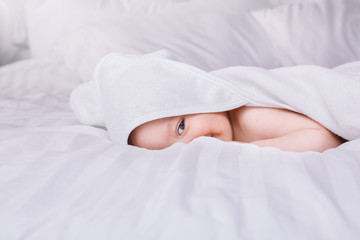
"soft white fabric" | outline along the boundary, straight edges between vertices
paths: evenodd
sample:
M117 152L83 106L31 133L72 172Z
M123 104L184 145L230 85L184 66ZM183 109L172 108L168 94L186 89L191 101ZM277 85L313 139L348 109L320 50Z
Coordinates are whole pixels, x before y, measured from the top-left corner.
M59 40L65 34L76 29L86 23L96 21L110 16L117 17L124 14L149 13L158 11L161 9L169 7L174 4L188 1L190 0L148 0L144 1L132 0L71 0L27 0L26 13L26 21L29 32L29 43L32 56L35 57L47 58L54 55L54 51Z
M153 52L162 49L166 49L172 53L172 59L184 62L208 71L235 65L254 65L266 68L280 67L274 48L266 37L266 33L249 14L246 10L253 6L237 0L214 0L210 1L191 2L180 4L160 12L145 15L125 16L114 18L104 18L100 21L83 26L62 39L57 49L58 55L62 56L68 67L77 71L84 81L90 80L96 63L101 57L111 52L120 52L126 54L141 54Z
M271 148L261 148L248 144L224 143L215 139L201 138L187 145L179 143L163 151L149 151L131 147L122 147L77 129L51 128L33 129L32 128L1 130L0 193L0 225L4 227L1 234L4 239L35 239L39 240L58 239L75 240L82 239L97 240L104 239L113 240L122 239L135 240L142 239L173 240L224 239L228 240L249 239L261 240L296 239L316 240L320 239L335 240L342 238L349 240L357 240L360 228L359 185L360 140L355 140L322 154L314 153L290 153Z
M351 61L360 60L360 1L356 0L316 0L285 5L274 8L259 10L252 13L254 17L267 33L271 41L277 49L278 59L283 66L307 64L314 64L329 67L334 67L340 64Z
M29 54L27 38L27 32L25 24L25 8L23 0L1 0L0 3L0 66L22 59L28 58Z
M6 65L0 68L0 107L1 111L0 116L0 124L2 130L12 128L23 128L49 126L61 126L65 124L73 124L77 122L70 109L68 102L70 91L80 83L80 80L60 62L56 61L29 59Z
M317 240L321 239L332 240L358 240L360 228L360 164L360 139L353 140L320 154L315 152L299 153L284 152L274 148L261 148L251 144L227 143L211 138L200 138L189 144L178 143L169 148L159 151L153 151L115 144L109 141L106 131L88 126L79 126L67 103L71 91L80 81L60 63L35 60L28 60L0 68L0 219L0 239L12 240L25 239L47 240L51 239L72 240L116 240L120 239L133 240L143 239L174 240L224 239L229 240L247 239L262 240L296 239ZM353 76L359 76L360 63L345 64L337 70ZM219 72L222 76L238 75L242 71ZM344 83L348 82L346 75L340 74L338 79ZM323 71L312 72L321 79ZM319 100L326 102L327 98L319 94ZM305 103L309 95L299 96ZM331 85L331 80L324 85Z
M127 144L128 137L132 130L143 123L162 118L196 113L215 112L227 111L245 105L283 108L304 114L319 122L333 132L346 139L354 139L360 136L360 96L358 92L360 88L360 71L353 75L315 66L297 66L289 68L282 68L269 71L253 67L231 67L216 71L210 74L192 66L152 55L138 56L127 56L117 53L107 55L101 59L96 68L93 81L85 83L73 91L70 103L81 123L106 127L112 140L121 144Z
M204 112L214 112L231 109L245 104L246 100L232 93L232 91L221 86L221 82L216 78L192 66L158 57L156 53L143 56L127 56L117 53L113 53L102 58L96 68L93 81L84 83L72 93L70 103L72 108L79 119L84 124L97 125L106 127L112 140L122 144L127 144L129 134L135 127L152 120L165 117Z

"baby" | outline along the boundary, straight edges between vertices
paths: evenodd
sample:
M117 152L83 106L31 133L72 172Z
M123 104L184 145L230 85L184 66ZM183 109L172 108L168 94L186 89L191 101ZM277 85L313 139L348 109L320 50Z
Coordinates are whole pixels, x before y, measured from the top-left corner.
M95 70L94 79L83 84L73 91L70 102L71 106L81 123L106 128L112 141L124 145L129 144L148 149L163 149L177 142L188 143L201 136L212 137L225 141L233 141L275 147L282 150L299 152L310 151L322 152L330 148L334 148L342 143L343 139L332 132L341 133L343 126L336 112L343 108L339 106L338 96L322 100L324 96L344 95L340 88L323 88L324 81L318 72L326 70L310 67L278 70L274 72L253 67L233 67L209 73L195 67L179 62L162 58L153 54L141 56L125 56L119 53L113 53L101 58ZM309 69L316 73L312 78L302 77ZM293 78L293 72L301 77ZM350 125L350 129L355 129Z
M143 124L134 129L130 135L129 140L129 144L148 149L163 149L177 142L188 143L201 136L214 137L224 141L235 141L255 144L259 146L269 146L278 148L282 150L299 152L310 151L322 152L330 148L335 148L341 144L340 139L330 131L315 121L303 115L287 110L283 109L259 107L248 107L244 106L233 110L225 112L194 114L166 118L154 120Z

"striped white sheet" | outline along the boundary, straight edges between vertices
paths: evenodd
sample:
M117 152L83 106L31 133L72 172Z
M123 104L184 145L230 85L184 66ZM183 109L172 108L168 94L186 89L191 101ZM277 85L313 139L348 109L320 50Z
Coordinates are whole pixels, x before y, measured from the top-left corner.
M0 69L0 239L34 239L38 240L59 239L161 239L230 239L342 239L357 240L360 232L360 139L353 140L321 154L312 152L302 153L283 152L274 148L260 148L251 144L226 143L210 138L200 138L187 145L179 143L160 151L150 151L129 146L123 147L110 142L104 130L78 125L68 107L67 97L79 80L58 63L28 61Z

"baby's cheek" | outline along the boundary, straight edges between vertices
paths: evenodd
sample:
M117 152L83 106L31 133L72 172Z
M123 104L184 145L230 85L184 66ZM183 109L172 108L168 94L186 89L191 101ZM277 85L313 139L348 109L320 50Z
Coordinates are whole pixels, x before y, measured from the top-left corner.
M195 128L192 133L191 133L189 137L189 141L191 141L199 137L201 137L205 136L210 137L215 134L211 131L212 130L203 126L198 126L200 127Z

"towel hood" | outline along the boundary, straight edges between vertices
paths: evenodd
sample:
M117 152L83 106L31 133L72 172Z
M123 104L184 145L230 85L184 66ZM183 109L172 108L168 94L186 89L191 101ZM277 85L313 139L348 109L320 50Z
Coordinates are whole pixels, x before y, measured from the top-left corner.
M127 144L129 135L137 126L150 121L162 118L190 114L226 111L247 104L246 100L233 90L233 87L221 79L195 67L165 58L167 54L164 50L156 53L138 56L131 56L118 53L112 53L104 57L99 61L95 70L93 80L84 83L75 89L71 95L70 104L79 121L84 124L106 127L112 141L122 144Z

